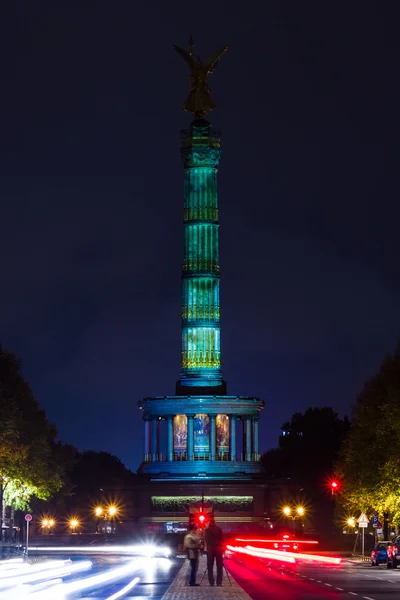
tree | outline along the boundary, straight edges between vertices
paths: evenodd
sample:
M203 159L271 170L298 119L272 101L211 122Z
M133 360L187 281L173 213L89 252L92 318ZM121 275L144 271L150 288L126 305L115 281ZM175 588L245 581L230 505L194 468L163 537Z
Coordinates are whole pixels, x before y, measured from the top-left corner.
M45 499L61 487L63 471L58 458L56 437L57 433L55 427L48 422L45 411L40 408L28 384L21 374L22 363L12 354L8 352L0 345L0 515L2 515L3 503L18 509L26 508L32 496Z
M383 516L387 514L395 524L400 524L400 459L398 451L400 444L400 345L393 355L386 358L383 362L378 373L364 385L353 410L351 429L343 444L339 464L344 483L342 497L342 502L347 509L353 511L377 511Z
M334 499L328 487L327 482L334 472L335 463L339 454L341 443L350 425L347 417L342 418L330 407L323 408L309 408L303 413L294 413L290 420L282 424L282 433L279 437L279 447L266 453L260 458L268 478L290 479L292 483L301 485L301 495L291 499L287 498L282 500L302 503L306 505L308 526L312 526L320 532L325 531L329 537L334 531L332 527L335 510L335 504Z
M341 419L338 414L329 407L322 408L309 408L303 413L294 413L290 420L285 422L282 426L282 433L279 437L279 448L268 451L260 458L268 477L290 478L301 483L316 483L320 485L323 480L333 472L335 461L337 460L342 440L349 429L350 424L348 418Z
M136 477L122 462L119 458L107 452L86 451L77 454L75 463L70 475L70 479L72 487L72 494L65 500L68 507L79 514L91 511L96 504L115 502L122 504L129 504L132 493L132 489L136 481Z

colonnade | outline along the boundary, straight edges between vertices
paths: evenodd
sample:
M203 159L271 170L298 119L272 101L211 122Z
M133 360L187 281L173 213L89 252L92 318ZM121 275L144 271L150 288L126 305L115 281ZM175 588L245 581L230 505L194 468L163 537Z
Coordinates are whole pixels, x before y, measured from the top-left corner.
M205 460L213 461L220 460L254 462L259 460L259 418L251 415L238 416L234 415L219 415L213 414L203 415L175 415L153 416L144 420L144 462L163 462ZM206 450L197 450L195 444L195 432L194 423L196 417L205 417L209 419L208 436ZM217 445L217 417L229 417L229 444L222 449ZM174 421L176 417L186 419L185 436L184 446L181 442L178 449L174 445ZM166 422L166 452L161 452L160 435L161 422ZM241 439L242 443L238 454L237 449L237 422L241 423L242 431Z

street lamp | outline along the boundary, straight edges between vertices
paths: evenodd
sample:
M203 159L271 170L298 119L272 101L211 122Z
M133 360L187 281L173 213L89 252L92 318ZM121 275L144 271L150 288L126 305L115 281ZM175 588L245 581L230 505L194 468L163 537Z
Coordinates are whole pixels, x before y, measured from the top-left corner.
M356 523L355 518L351 517L347 519L347 525L350 527L355 527L356 525Z
M94 509L94 513L97 518L97 523L96 532L98 533L105 532L109 528L111 528L111 522L107 527L107 521L112 520L118 516L119 508L115 505L109 505L104 507L99 505ZM100 523L101 519L104 521L104 525L101 528Z
M55 525L55 520L52 518L48 518L46 517L42 519L41 524L43 531L47 531L46 530L49 532L51 528Z
M78 519L76 518L71 518L69 521L69 526L72 532L75 533L75 530L78 528L80 524Z
M285 517L289 518L290 517L292 518L293 528L293 533L295 533L295 521L296 519L304 517L306 512L305 508L300 505L293 509L289 506L284 506L282 510L283 513Z

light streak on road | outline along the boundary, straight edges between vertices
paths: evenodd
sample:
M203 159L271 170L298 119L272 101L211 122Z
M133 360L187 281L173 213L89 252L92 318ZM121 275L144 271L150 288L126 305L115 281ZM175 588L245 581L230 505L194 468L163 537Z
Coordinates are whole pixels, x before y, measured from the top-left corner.
M0 577L2 571L17 568L23 563L23 558L16 558L12 559L9 559L0 561Z
M140 578L136 577L128 584L122 588L117 592L111 596L110 596L105 600L117 600L123 596L132 589L139 582Z
M342 559L337 557L331 557L309 554L295 553L277 550L268 549L250 546L243 547L227 545L227 549L231 552L241 553L260 558L266 558L283 562L295 563L297 561L303 560L301 561L322 562L328 564L333 564L337 565L342 563Z
M122 578L135 572L144 566L144 559L136 559L123 566L114 568L93 576L53 586L48 590L38 592L29 596L30 599L41 600L66 600L78 593L88 590L92 590Z
M249 539L237 538L234 540L238 542L255 543L282 543L287 542L299 544L318 544L319 542L315 540L294 540L290 538L284 539L285 538L279 539L276 538L272 539Z
M255 548L249 546L245 547L227 545L228 550L234 553L244 554L255 557L260 558L268 558L272 560L277 560L281 562L285 562L294 564L295 560L289 553L270 550L267 549Z
M99 546L92 545L90 546L56 546L30 547L28 551L52 553L50 552L77 553L89 553L93 554L100 553L116 554L120 553L125 554L130 554L149 557L162 556L168 557L172 554L170 548L165 546L157 546L149 544L142 544L138 545L121 545Z
M71 561L52 561L48 563L41 563L34 565L29 565L29 569L26 573L9 576L0 579L0 589L6 589L12 587L14 588L25 584L43 580L66 576L71 574L90 569L93 564L89 561L80 561L73 564Z

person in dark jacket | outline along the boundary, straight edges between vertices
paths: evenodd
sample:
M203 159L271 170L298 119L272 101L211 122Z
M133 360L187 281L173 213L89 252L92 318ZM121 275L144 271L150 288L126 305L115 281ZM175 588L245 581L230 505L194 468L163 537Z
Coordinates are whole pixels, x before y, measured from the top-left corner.
M208 578L210 586L214 586L214 571L213 573L214 559L216 563L217 575L216 582L218 587L222 585L223 571L223 532L221 528L215 524L215 520L211 520L205 532L205 537L207 557L207 562Z

